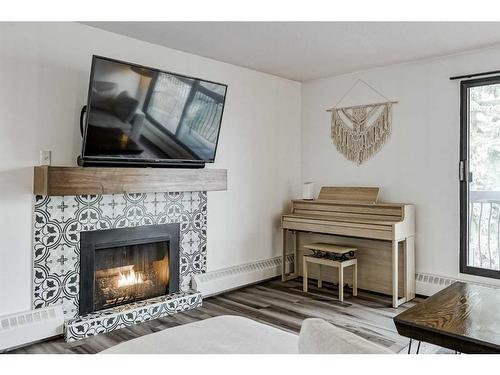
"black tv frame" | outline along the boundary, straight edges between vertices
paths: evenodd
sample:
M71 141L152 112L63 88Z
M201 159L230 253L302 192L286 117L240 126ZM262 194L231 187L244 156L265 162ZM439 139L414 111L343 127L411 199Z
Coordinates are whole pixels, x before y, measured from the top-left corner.
M131 167L153 167L176 168L203 168L206 163L214 163L217 151L219 140L226 101L228 85L221 83L200 78L194 77L150 67L125 61L97 55L92 55L92 59L87 98L87 109L90 109L91 99L91 91L96 59L123 64L141 69L145 69L160 73L168 74L184 78L225 86L226 89L224 97L214 154L213 158L208 160L176 159L152 159L130 158L118 158L111 156L107 157L85 156L85 149L88 124L88 112L84 122L81 156L78 156L77 162L79 166Z

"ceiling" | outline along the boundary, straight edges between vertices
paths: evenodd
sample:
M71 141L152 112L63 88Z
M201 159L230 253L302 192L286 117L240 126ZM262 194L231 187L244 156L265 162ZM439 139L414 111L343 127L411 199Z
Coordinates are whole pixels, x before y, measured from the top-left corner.
M493 45L500 44L500 22L86 22L87 25L179 50L290 79L302 82L318 78L346 73L374 67L440 56Z

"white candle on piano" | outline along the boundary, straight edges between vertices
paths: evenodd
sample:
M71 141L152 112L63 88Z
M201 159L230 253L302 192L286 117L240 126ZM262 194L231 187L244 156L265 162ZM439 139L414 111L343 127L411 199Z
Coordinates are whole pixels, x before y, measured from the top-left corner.
M307 182L303 184L302 197L303 199L308 200L313 200L314 198L314 194L315 186L314 182Z

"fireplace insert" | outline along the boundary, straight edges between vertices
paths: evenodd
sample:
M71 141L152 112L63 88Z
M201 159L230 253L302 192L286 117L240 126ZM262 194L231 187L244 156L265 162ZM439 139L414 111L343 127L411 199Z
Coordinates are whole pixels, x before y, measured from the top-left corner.
M81 246L80 294L79 311L81 315L88 313L142 300L177 292L179 288L179 224L170 224L81 232L80 242Z

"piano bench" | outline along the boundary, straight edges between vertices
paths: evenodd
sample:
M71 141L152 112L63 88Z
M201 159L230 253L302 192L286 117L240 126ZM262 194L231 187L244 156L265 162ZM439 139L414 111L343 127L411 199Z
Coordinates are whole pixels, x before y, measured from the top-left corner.
M308 292L308 263L319 264L318 288L322 288L322 283L321 270L322 266L329 266L338 268L339 301L343 302L343 282L344 268L346 267L353 266L353 272L352 276L353 284L353 296L357 296L357 259L351 255L358 249L350 247L343 247L336 245L319 243L303 245L304 247L314 251L315 255L307 255L303 256L303 291ZM333 260L331 256L327 257L319 257L316 255L320 252L334 255ZM341 255L348 254L352 257L348 258Z

